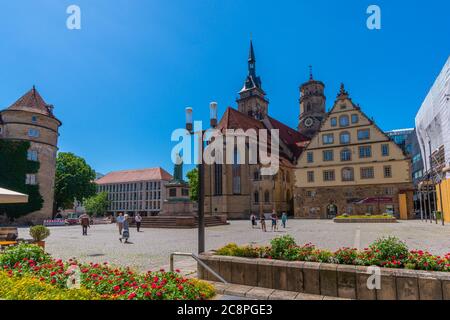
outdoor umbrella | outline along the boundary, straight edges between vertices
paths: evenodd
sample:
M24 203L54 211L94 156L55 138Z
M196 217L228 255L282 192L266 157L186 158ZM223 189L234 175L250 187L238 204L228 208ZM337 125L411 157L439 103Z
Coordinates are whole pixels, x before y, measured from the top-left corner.
M0 188L0 204L24 203L28 203L28 195L27 195L13 191L6 189Z

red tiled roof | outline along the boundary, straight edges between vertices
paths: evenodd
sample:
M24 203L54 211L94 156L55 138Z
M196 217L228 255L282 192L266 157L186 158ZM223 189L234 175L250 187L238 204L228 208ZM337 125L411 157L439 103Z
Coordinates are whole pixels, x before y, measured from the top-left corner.
M32 112L42 114L56 119L52 112L51 105L47 104L33 85L33 88L26 93L8 108L6 110L18 110Z
M257 130L262 129L267 129L263 121L257 120L235 109L228 107L218 125L218 129L222 131L226 129L242 129L245 131L249 129L253 129ZM269 120L272 127L279 130L280 139L290 150L295 158L298 159L304 148L309 141L307 137L304 136L296 130L291 128L275 119L268 117ZM288 159L288 155L281 153L279 157L284 159L283 164L287 165L287 161L291 162L295 159Z
M291 128L275 119L270 117L267 117L274 128L279 130L279 135L282 142L293 152L295 157L298 159L299 155L300 155L304 148L305 143L309 143L309 139L296 130Z
M101 178L95 181L96 184L106 184L121 183L136 182L154 180L164 180L168 181L172 180L172 176L168 172L158 166L157 168L144 169L134 170L114 171L107 174Z

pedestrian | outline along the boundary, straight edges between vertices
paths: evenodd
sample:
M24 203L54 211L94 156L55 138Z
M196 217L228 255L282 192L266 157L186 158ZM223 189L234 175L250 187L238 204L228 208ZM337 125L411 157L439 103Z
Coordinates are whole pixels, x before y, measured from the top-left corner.
M138 213L135 215L135 219L134 217L136 224L137 232L140 232L140 228L142 220L142 216Z
M129 229L128 214L125 214L123 217L123 227L121 236L119 239L121 243L123 239L125 239L125 243L130 243L128 242L129 236Z
M287 216L286 212L283 212L282 215L282 219L281 217L283 228L286 228Z
M265 217L263 213L260 218L260 222L262 231L264 232L268 231L266 229Z
M274 210L271 217L272 225L271 227L272 231L277 231L277 226L278 218L276 213L275 210Z
M257 224L256 219L256 215L253 213L252 213L250 218L252 227L253 229Z
M123 213L119 213L118 217L117 218L117 225L119 230L119 234L122 235L122 234L124 219Z
M83 213L79 218L81 226L82 226L82 235L87 235L87 230L89 226L90 228L90 220L89 216L85 213Z

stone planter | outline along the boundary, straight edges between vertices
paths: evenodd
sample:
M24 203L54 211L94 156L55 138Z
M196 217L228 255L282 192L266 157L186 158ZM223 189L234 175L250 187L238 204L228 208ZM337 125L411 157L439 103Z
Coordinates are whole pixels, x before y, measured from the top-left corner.
M265 259L255 259L214 255L213 251L200 255L200 259L218 273L227 281L233 284L261 287L265 288L352 299L363 300L450 300L450 273L444 272L433 272L399 269L380 268L380 289L367 287L367 280L373 276L368 267L308 262L293 262ZM207 280L217 281L214 276L199 266L199 278Z
M369 218L365 219L366 218L346 218L336 219L336 218L332 220L336 223L397 223L397 220L394 218L385 218L387 219L381 218L372 218L374 219Z

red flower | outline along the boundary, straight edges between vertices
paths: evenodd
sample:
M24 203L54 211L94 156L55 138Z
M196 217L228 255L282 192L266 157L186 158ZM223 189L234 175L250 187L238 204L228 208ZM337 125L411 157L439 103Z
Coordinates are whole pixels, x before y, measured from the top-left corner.
M176 269L176 271L175 269L176 273L180 273L181 272L180 269Z
M144 296L149 297L151 296L151 292L148 291L144 293Z
M161 295L163 294L159 291L155 294L159 297L163 296Z
M183 290L183 286L181 285L179 285L178 288L180 291Z
M56 283L56 279L54 278L52 278L51 283L54 284Z
M117 292L118 291L120 290L120 286L117 285L113 287L113 290Z
M134 293L132 293L128 296L128 300L131 300L136 297L136 293L132 292Z

